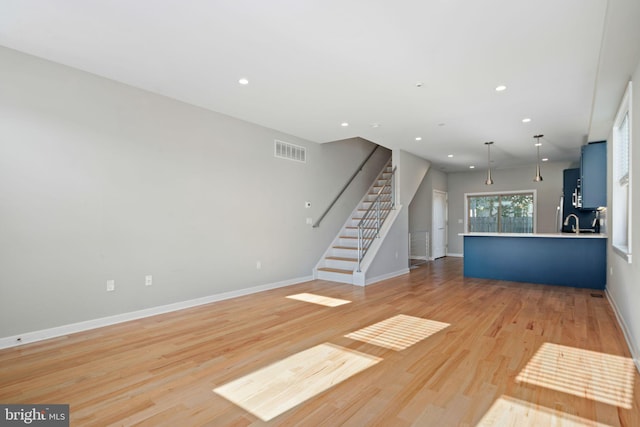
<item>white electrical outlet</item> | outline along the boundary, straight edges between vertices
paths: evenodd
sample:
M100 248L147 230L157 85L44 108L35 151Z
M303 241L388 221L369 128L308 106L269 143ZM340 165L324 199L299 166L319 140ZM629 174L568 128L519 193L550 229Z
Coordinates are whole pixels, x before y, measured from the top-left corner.
M152 275L146 275L145 278L145 286L151 286L153 282Z
M115 290L115 280L107 280L106 289L109 293L110 292Z
M313 219L309 217L307 218L306 219L306 224L309 225L313 225Z

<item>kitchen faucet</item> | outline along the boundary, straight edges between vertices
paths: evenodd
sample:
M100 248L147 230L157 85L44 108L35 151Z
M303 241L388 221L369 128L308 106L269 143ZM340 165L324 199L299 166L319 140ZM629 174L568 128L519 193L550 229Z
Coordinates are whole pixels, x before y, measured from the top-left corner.
M569 223L570 216L575 218L575 233L578 234L579 234L580 230L579 225L579 218L574 214L569 214L565 219L564 224L566 227Z

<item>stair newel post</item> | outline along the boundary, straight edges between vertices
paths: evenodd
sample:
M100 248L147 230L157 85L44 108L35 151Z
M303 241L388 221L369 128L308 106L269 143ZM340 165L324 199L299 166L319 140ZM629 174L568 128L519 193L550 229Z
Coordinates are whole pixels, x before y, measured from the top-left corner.
M358 225L358 236L357 249L358 267L357 272L361 272L362 249L363 231L363 226L361 221Z

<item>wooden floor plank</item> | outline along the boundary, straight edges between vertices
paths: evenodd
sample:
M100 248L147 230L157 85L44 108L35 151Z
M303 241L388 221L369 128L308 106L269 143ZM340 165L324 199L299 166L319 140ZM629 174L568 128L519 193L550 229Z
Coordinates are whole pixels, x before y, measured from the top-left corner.
M72 425L235 426L263 425L446 426L505 425L534 425L541 422L555 422L560 425L640 426L640 376L629 362L615 367L613 361L631 357L607 298L592 298L590 290L467 278L462 277L462 259L445 258L412 268L411 273L362 288L318 280L0 351L0 403L69 403ZM251 411L251 402L263 396L276 400L270 387L290 382L300 388L295 375L323 376L323 369L335 369L324 360L309 360L309 367L299 364L308 349L327 345L346 353L365 354L380 361L291 407L286 405L266 423ZM247 410L214 393L214 389L246 377L257 392L246 399ZM420 339L406 340L422 322L393 324L376 339L377 329L369 327L408 317L450 325ZM625 380L597 382L598 374L584 373L589 364L603 370L630 369ZM287 297L298 293L351 301L334 307ZM284 383L254 374L271 366L280 367ZM545 385L547 358L557 359L548 370L555 373L553 387ZM296 391L285 388L279 391L288 402ZM407 345L376 345L401 340ZM602 398L604 391L593 390L599 386L612 389ZM585 380L581 386L567 372ZM291 367L282 365L286 360L297 360ZM354 332L368 331L364 340ZM537 352L551 347L550 356Z

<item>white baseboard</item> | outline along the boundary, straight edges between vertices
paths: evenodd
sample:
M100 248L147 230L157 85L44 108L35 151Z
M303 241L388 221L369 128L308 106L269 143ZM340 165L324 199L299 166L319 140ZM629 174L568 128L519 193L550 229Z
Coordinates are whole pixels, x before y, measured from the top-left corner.
M424 256L411 256L410 259L415 260L428 260L428 257Z
M463 253L446 253L446 256L455 257L462 257L460 258L464 257Z
M375 277L366 279L366 281L365 285L369 285L377 282L385 280L405 274L409 273L410 269L409 268L405 268L400 270Z
M627 326L623 318L620 314L619 309L614 299L612 298L607 289L605 289L605 294L608 300L612 307L617 320L621 328L626 342L637 370L640 374L640 355L637 351L634 345L630 334Z
M42 330L30 332L12 336L0 338L0 349L13 347L25 344L62 336L138 319L171 312L233 298L305 282L312 280L313 276L305 276L283 281L237 290L179 302L101 318L89 320Z

